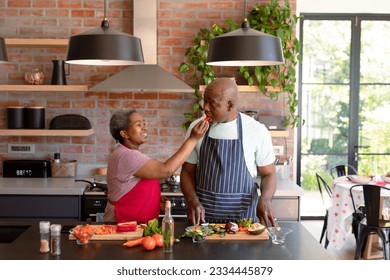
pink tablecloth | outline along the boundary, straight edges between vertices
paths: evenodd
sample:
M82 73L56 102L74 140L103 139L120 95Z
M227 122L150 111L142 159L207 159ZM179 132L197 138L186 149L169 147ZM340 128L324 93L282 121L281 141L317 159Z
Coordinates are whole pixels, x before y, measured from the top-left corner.
M352 201L350 195L350 188L357 183L350 182L347 177L340 177L333 180L332 192L332 196L331 205L329 209L327 229L327 235L330 245L334 246L336 249L340 250L345 243L347 239L352 233L352 214L354 210L353 208ZM355 202L358 207L363 201L363 193L360 195L354 195ZM378 182L378 185L382 183L384 182ZM386 187L390 187L387 184Z

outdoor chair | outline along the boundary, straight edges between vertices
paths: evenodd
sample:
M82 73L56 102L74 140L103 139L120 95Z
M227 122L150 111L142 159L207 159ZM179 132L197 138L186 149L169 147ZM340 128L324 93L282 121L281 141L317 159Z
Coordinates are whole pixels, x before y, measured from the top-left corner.
M317 173L316 172L316 176L318 188L320 193L323 204L326 210L326 214L325 214L323 226L320 239L320 244L322 244L322 241L325 236L325 249L327 248L329 244L329 240L328 240L326 231L327 229L327 225L328 215L330 204L330 200L332 196L332 192L331 189L324 179Z
M331 175L333 179L334 179L338 177L349 175L356 175L358 174L356 169L352 166L348 164L339 164L341 165L336 165L332 167L331 166L330 173Z
M365 216L360 222L358 226L357 242L355 254L355 260L359 259L362 255L364 248L366 245L368 237L370 233L376 233L381 241L383 252L383 256L385 260L389 260L389 245L390 225L386 224L390 221L386 221L381 218L381 190L390 190L389 188L378 186L376 185L362 184L352 186L350 190L350 194L355 214L359 214L358 209L359 205L356 205L354 197L358 196L356 189L361 187L363 190L363 194L365 209Z

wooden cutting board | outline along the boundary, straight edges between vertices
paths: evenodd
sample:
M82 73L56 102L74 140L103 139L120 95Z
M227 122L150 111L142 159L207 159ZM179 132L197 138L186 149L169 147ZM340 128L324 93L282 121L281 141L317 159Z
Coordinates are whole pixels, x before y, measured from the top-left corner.
M206 237L206 240L268 240L269 238L268 234L265 230L264 232L258 235L251 234L246 232L238 232L235 234L226 234L224 235L226 236L222 237L218 234L211 235Z
M142 228L138 225L137 230L132 232L119 232L107 234L99 235L96 234L92 236L93 237L89 240L131 240L136 239L142 237L144 229ZM69 236L69 240L76 240L76 239L71 233ZM93 227L99 227L99 225L90 225Z

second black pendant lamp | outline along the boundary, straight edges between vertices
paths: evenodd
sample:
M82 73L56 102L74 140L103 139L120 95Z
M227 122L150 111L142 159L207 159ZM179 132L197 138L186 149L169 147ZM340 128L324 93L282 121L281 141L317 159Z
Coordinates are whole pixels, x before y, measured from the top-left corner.
M104 2L104 19L101 24L101 28L94 29L78 35L72 36L69 40L68 50L66 62L70 64L93 65L119 66L143 64L144 62L141 40L137 37L109 28L109 23L106 17L106 0Z
M246 16L246 0L244 2L244 20L242 23L241 28L213 38L210 41L208 52L207 62L206 64L214 66L258 66L279 65L284 63L284 59L282 50L282 46L280 38L260 32L250 28Z

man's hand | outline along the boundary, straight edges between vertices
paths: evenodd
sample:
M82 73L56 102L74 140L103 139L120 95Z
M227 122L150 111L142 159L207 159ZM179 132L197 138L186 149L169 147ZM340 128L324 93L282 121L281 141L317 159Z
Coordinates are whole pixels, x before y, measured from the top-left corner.
M188 202L187 209L187 214L188 222L192 225L198 225L205 222L205 211L202 205L199 201L198 198L194 198L194 199Z
M271 201L269 200L264 200L260 197L257 207L257 216L260 220L260 223L267 227L272 226L277 226L276 219L274 215L273 209L271 205Z

